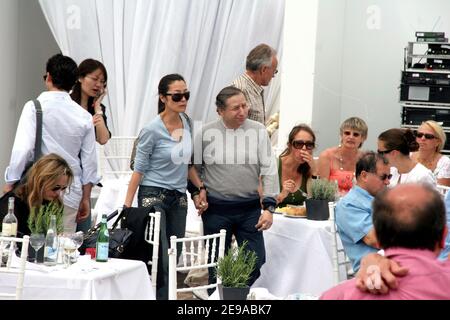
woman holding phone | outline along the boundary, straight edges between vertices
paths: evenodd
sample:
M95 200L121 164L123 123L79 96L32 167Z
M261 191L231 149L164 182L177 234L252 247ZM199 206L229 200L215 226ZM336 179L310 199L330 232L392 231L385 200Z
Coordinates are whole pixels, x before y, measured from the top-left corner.
M106 90L107 80L107 72L105 66L99 61L92 59L85 59L79 66L79 76L78 81L73 88L71 95L72 99L79 104L92 115L95 128L96 141L103 146L110 139L111 135L107 125L107 118L105 112L105 107L101 102L107 92Z

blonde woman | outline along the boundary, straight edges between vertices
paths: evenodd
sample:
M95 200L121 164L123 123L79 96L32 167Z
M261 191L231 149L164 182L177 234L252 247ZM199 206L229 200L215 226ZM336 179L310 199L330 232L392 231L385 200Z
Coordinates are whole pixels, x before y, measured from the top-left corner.
M26 183L19 186L14 190L4 194L0 201L0 212L4 215L7 211L8 197L15 197L15 214L18 220L18 235L22 236L30 234L29 223L35 225L34 217L41 207L49 204L53 204L61 208L57 217L57 221L60 221L58 230L63 232L63 216L64 206L61 197L62 193L69 187L73 180L73 174L71 169L67 162L61 157L55 154L49 154L40 158L28 171Z
M341 124L340 131L341 144L339 146L326 149L320 154L319 158L318 169L320 178L337 181L340 195L345 195L352 187L357 162L362 153L360 149L367 137L368 131L367 123L360 118L356 117L352 117L347 119Z
M431 170L437 179L437 183L441 185L450 186L450 159L440 153L446 141L446 136L441 126L437 122L430 120L422 123L418 129L416 135L416 141L419 145L419 151L412 153L411 157L413 160L419 162L427 168Z

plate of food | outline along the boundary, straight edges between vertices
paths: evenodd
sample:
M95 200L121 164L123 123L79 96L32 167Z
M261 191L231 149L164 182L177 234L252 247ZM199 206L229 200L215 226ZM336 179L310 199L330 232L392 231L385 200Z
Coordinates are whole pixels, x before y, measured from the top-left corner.
M276 212L281 213L285 216L287 217L296 218L306 218L306 208L303 206L287 206L285 207L276 209Z

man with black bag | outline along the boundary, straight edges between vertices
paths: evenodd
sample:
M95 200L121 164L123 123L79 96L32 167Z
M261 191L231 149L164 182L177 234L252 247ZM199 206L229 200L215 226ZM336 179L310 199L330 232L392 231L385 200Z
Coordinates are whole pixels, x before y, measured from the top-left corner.
M77 64L69 57L58 54L50 58L47 63L44 79L47 90L39 95L37 99L42 107L42 147L41 151L43 155L53 153L60 155L68 162L74 174L74 180L69 192L65 193L63 198L64 204L64 232L75 232L76 221L84 219L90 212L90 196L92 185L98 183L94 128L91 115L71 99L69 92L78 78L78 71ZM15 183L22 178L26 165L34 158L36 135L36 113L33 101L28 101L24 107L18 125L9 165L6 170L5 175L6 184L3 189L5 193L12 190Z

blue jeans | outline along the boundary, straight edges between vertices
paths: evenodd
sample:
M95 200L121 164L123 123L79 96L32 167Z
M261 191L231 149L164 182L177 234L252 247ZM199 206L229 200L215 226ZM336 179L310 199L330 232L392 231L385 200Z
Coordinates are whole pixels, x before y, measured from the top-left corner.
M138 207L155 207L156 210L161 212L160 231L160 238L158 259L157 292L156 296L158 300L168 300L168 249L170 245L170 238L173 234L178 237L184 237L186 225L187 207L187 199L186 194L175 190L170 190L158 187L145 186L141 185L138 192ZM177 248L177 260L181 253L181 244Z
M226 229L226 235L225 252L227 252L231 245L232 235L235 235L238 245L241 246L244 241L247 240L247 249L255 252L257 256L256 266L249 279L248 285L251 286L260 275L260 269L265 262L265 251L263 234L255 228L261 214L260 199L237 202L218 200L208 196L208 209L202 215L205 236L206 235L217 233L222 229ZM215 283L215 275L214 268L209 268L209 283ZM212 293L210 289L209 293Z

